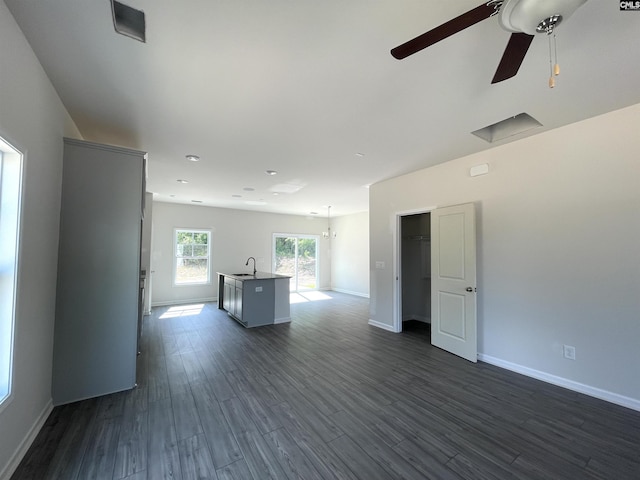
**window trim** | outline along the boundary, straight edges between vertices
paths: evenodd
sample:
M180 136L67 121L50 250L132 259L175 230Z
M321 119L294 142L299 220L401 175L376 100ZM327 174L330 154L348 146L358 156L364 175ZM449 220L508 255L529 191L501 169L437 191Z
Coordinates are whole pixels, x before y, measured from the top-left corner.
M213 237L211 229L176 227L174 230L172 242L173 242L172 277L172 285L175 287L183 287L204 286L212 284L212 239ZM178 261L177 250L178 245L177 240L178 232L202 233L206 233L208 236L208 245L207 258L208 262L207 275L207 280L204 282L186 282L180 283L176 282L177 278L177 259ZM206 258L204 257L196 257L199 258Z
M22 250L21 245L23 191L25 155L7 141L5 136L0 135L0 210L2 206L2 196L7 194L8 189L12 200L9 213L5 212L0 220L0 229L0 235L6 234L8 229L8 237L13 254L8 256L14 260L8 262L10 274L13 278L11 285L11 303L4 312L0 312L3 315L8 312L9 320L8 334L5 339L8 343L8 359L6 371L0 372L3 377L2 384L6 383L6 393L3 389L0 393L0 413L13 401L14 393L15 354L16 324L18 304L18 289L20 278L19 267L21 263ZM3 343L0 347L4 350L5 346ZM9 170L7 173L7 165L9 165Z

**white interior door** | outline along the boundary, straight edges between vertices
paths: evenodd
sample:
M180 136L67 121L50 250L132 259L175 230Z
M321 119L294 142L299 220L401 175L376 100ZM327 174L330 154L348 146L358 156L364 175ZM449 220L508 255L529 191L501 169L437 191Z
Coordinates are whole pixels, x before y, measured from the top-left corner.
M431 339L433 345L473 362L477 361L476 289L476 264L475 209L473 204L464 204L431 211L432 318Z

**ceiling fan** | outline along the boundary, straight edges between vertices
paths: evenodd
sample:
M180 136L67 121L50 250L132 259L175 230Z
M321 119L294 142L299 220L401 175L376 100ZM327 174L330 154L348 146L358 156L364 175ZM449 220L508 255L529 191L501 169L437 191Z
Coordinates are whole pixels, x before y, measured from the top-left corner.
M516 75L534 37L536 33L552 34L555 28L566 19L588 0L490 0L467 12L391 50L391 55L397 59L403 59L442 40L494 15L498 16L499 23L502 28L512 33L492 81L493 84L506 80ZM553 87L553 68L549 86ZM556 63L555 75L559 74L559 68Z

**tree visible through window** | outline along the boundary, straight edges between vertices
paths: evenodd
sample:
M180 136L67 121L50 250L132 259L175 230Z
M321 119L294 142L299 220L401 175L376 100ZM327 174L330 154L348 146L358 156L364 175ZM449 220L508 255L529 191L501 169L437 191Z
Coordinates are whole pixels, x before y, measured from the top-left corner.
M318 267L318 236L300 235L274 234L274 259L275 273L285 275L291 276L290 289L292 291L310 290L317 289Z
M175 230L175 272L174 283L179 285L184 284L206 284L210 283L210 274L211 232L206 230Z

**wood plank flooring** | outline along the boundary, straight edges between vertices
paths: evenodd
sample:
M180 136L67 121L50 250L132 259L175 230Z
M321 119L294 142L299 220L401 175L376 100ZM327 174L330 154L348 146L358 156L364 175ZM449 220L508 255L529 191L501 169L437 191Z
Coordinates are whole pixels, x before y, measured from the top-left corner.
M292 304L292 323L245 330L213 304L156 308L145 321L142 353L138 360L138 389L55 408L12 479L120 479L137 480L182 479L253 480L278 479L338 479L361 480L390 479L568 479L607 480L640 479L640 413L559 388L482 363L472 364L431 346L427 329L417 328L396 335L367 325L369 300L332 292L315 293L325 299Z

